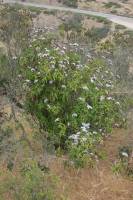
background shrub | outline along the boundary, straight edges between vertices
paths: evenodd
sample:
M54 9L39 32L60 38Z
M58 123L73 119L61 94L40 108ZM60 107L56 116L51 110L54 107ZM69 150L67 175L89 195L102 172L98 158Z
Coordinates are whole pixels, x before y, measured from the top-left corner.
M23 160L21 163L21 168L20 165L16 173L6 170L1 169L0 174L2 173L3 181L2 179L2 184L0 184L0 199L2 200L6 198L9 195L11 199L16 200L42 200L46 199L49 200L57 199L55 194L53 194L55 186L56 186L56 177L42 171L41 170L38 166L36 162L30 159L26 159L28 160Z
M65 5L71 7L77 7L78 1L76 0L59 0L59 2L61 2Z

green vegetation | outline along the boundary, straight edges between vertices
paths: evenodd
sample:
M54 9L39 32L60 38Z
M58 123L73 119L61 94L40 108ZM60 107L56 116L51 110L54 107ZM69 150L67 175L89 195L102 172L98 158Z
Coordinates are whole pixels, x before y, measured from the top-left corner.
M114 123L120 120L120 103L116 101L114 97L109 95L113 87L113 82L114 78L111 72L101 60L95 60L89 64L83 65L81 64L79 55L73 52L67 52L59 50L46 45L46 40L38 40L40 41L33 42L31 46L24 54L20 60L23 76L25 80L25 84L28 86L27 99L26 105L29 112L36 116L39 121L41 126L47 133L47 138L52 141L56 149L61 149L69 151L72 159L78 163L81 158L81 160L90 155L95 155L95 145L102 140L102 136L110 133Z
M56 177L50 175L45 172L41 171L41 170L35 162L31 160L27 160L22 162L20 166L19 166L16 174L9 170L4 171L4 173L2 169L0 171L0 175L4 176L3 177L3 180L0 185L0 199L2 200L6 198L7 194L14 200L33 200L37 199L38 200L42 200L46 199L49 200L53 200L57 199L55 195L53 194L56 182Z
M0 48L0 133L0 200L6 199L17 200L63 200L65 196L60 196L60 192L65 192L64 186L59 188L60 182L52 172L52 168L58 168L53 160L58 158L64 162L68 171L74 170L88 166L94 167L98 160L102 159L106 162L108 152L103 148L102 144L107 142L111 143L111 135L115 127L116 128L126 127L126 118L127 110L132 108L133 104L132 95L126 96L120 93L132 87L132 74L128 74L131 66L133 47L132 43L133 35L131 31L125 31L121 26L116 26L116 30L112 33L110 29L110 23L105 23L105 18L88 18L103 26L83 27L84 20L88 17L74 14L68 17L65 12L63 16L55 16L59 19L63 18L58 28L48 27L43 28L36 25L33 19L39 16L41 11L31 8L30 10L15 6L16 7L3 6L0 13L0 35L1 39ZM112 171L116 174L126 174L132 176L132 167L129 167L129 160L133 149L123 145L119 150L118 155L118 159L112 166ZM47 14L57 15L59 13L43 11L43 15ZM69 1L73 7L75 1ZM61 178L65 176L64 170Z
M94 43L97 42L103 38L105 38L107 35L109 31L109 27L105 27L107 28L104 27L102 28L92 28L92 29L87 31L85 34L88 38L92 38L91 39Z
M112 7L116 8L120 8L122 6L120 4L113 2L107 2L109 3L105 3L105 7L108 8L112 8Z
M88 44L88 46L91 45L94 47L96 43L102 39L103 38L107 37L108 34L110 30L110 23L106 20L103 19L105 18L93 17L88 16L88 20L91 19L102 24L103 22L104 24L104 26L102 27L91 27L93 28L89 29L89 24L88 26L88 30L87 27L83 27L83 24L84 18L82 15L76 14L75 15L66 20L59 26L60 36L64 38L65 36L65 34L68 41L76 42L80 44Z
M118 160L116 161L112 167L112 171L116 174L119 175L117 174L122 174L127 176L131 178L133 178L133 173L132 164L129 159L131 157L132 151L132 146L123 146L119 148L118 156Z
M77 7L77 5L78 1L76 0L59 0L59 2L61 2L65 5L71 7L75 7L73 8Z

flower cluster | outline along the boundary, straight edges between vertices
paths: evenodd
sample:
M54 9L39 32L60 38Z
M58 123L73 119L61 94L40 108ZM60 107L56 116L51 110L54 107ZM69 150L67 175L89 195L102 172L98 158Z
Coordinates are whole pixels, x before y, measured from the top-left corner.
M93 150L95 146L101 139L103 135L110 133L114 124L120 120L120 116L119 112L121 108L120 103L111 93L114 86L114 77L112 73L102 60L98 59L93 59L91 62L83 64L80 59L80 55L71 50L65 46L57 45L49 41L39 39L39 40L33 42L27 50L21 59L22 71L26 83L28 87L27 94L27 100L26 102L28 110L37 117L42 127L47 131L49 140L53 141L55 146L66 149L72 153L74 159L75 152L77 152L76 156L78 159L78 150L80 149L82 156L87 152L95 154ZM73 48L79 48L79 44L75 43L69 45ZM87 57L91 59L91 55L88 53Z

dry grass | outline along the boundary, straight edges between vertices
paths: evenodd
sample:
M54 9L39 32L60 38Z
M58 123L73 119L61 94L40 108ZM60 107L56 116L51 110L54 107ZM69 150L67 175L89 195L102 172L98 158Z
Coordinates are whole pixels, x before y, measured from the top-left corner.
M64 169L62 161L62 159L55 159L51 164L51 168L52 172L59 176L61 180L61 187L59 192L63 192L67 196L68 200L132 200L133 198L133 182L127 179L127 178L120 175L118 176L114 175L111 169L112 164L116 159L117 152L120 145L124 145L130 142L128 141L132 139L133 139L133 135L130 133L125 133L125 130L116 130L112 136L106 140L103 147L104 151L105 149L107 154L107 159L99 162L93 169L88 168L80 170L72 169Z
M49 166L53 174L59 176L60 180L59 184L60 188L58 189L57 193L61 194L66 197L67 200L133 200L133 182L125 177L121 175L117 176L112 172L111 167L117 157L118 149L120 146L130 144L133 139L132 128L132 124L130 124L130 130L124 130L120 129L120 130L116 129L112 135L106 139L100 148L100 150L106 151L107 157L105 160L102 160L97 163L94 168L88 168L77 170L74 168L64 168L63 158L58 158L51 156L49 160ZM39 151L41 154L41 147L37 146L40 145L32 139L32 133L33 131L30 125L25 120L21 118L21 111L17 110L18 119L22 119L24 127L25 127L27 135L32 144L35 148L36 156L39 156ZM5 105L1 111L9 115L11 114L11 109L9 103L5 104L7 100L5 97L1 97L0 100L1 107L4 103ZM14 127L15 135L20 134L19 129L15 129L15 125L12 121L10 126ZM130 118L132 117L132 113L130 113ZM17 159L18 154L15 158ZM11 198L6 198L8 200Z
M120 15L132 16L133 14L133 2L132 0L126 1L125 2L121 0L100 0L88 1L88 2L84 0L79 0L79 7L82 8L94 10L96 11L109 13L114 12L119 15L122 14ZM108 8L108 7L105 6L109 3L111 2L112 4L112 2L118 5L118 7L113 6L113 3L112 6Z

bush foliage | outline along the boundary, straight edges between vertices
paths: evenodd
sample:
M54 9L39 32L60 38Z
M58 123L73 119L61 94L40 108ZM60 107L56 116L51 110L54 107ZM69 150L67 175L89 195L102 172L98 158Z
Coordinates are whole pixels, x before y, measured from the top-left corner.
M27 88L26 99L27 110L35 116L36 116L44 130L47 132L48 140L52 141L57 149L60 148L69 151L72 159L74 159L78 164L79 160L83 163L80 158L83 158L89 155L95 155L95 145L100 142L105 134L111 133L113 125L120 119L120 104L114 97L110 95L113 85L114 78L112 73L104 63L99 59L92 60L89 64L82 64L80 61L80 56L74 52L65 51L55 47L50 47L45 40L38 40L33 42L29 49L26 50L25 54L21 57L20 61L22 68L22 73L25 79L25 88Z

